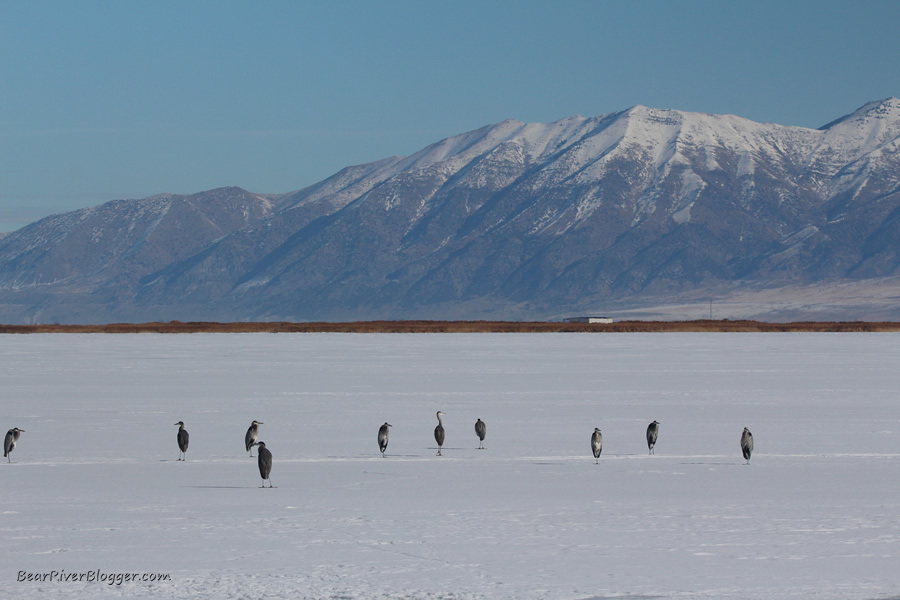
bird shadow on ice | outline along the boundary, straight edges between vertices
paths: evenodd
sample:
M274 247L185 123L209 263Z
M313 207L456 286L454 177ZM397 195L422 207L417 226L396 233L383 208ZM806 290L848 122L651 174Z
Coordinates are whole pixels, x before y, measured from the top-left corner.
M664 596L648 595L632 595L620 596L593 596L577 599L580 600L662 600Z
M241 486L203 485L192 485L188 486L182 486L184 487L202 489L253 489L259 486Z

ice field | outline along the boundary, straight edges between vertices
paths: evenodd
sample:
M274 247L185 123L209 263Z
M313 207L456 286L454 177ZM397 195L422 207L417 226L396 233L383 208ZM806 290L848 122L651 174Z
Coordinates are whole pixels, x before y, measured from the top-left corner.
M659 334L368 334L0 335L0 434L15 426L24 430L9 463L0 464L0 598L92 598L559 599L900 599L900 334ZM252 420L264 421L260 436L274 455L273 489L262 489L256 463L243 448L244 433ZM183 420L191 437L186 462L177 462L176 421ZM432 435L437 409L445 412L446 441L440 458ZM747 466L738 444L745 425L754 433L756 450ZM393 425L385 459L377 451L376 432L385 420ZM655 456L648 456L644 433L652 420L661 422ZM593 427L602 429L605 444L598 466L589 452ZM164 581L109 581L125 573L166 576ZM486 449L477 451L476 418L487 423Z

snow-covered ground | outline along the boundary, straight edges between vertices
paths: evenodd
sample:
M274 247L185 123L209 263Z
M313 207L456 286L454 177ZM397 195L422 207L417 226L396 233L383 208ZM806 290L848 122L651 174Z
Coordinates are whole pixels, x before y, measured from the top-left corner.
M900 334L712 334L440 334L50 335L0 336L0 433L16 425L25 430L9 464L0 464L0 596L19 599L137 597L170 598L538 598L576 600L603 598L882 599L900 595ZM252 419L263 421L260 437L274 454L273 489L262 489L255 461L243 449L243 435ZM168 574L168 581L121 583L59 581L65 576L94 575ZM447 412L444 456L438 458L432 434L437 409ZM178 462L175 422L183 419L192 438L186 462ZM744 465L738 443L744 426L752 430L757 446L750 465ZM662 423L655 456L648 456L643 432L654 418ZM386 459L377 452L376 431L385 420L393 425ZM604 431L604 454L595 466L589 443L594 426ZM487 422L486 450L476 450L475 419ZM57 571L53 581L18 581Z

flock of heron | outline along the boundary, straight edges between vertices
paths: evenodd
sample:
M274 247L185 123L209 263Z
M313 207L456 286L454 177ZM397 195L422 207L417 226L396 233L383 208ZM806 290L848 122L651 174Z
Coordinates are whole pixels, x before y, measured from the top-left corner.
M272 465L272 453L266 448L266 444L262 441L258 441L259 428L264 422L253 420L245 435L244 441L246 450L252 455L252 450L254 446L258 447L258 467L263 483L262 487L266 487L265 482L269 482L269 488L273 487L270 477ZM180 452L178 461L182 461L186 460L186 454L189 444L189 434L182 420L173 424L179 427L176 438Z
M263 441L258 441L259 427L263 422L253 420L245 435L245 449L252 455L253 446L258 447L258 469L263 482L261 487L265 488L267 480L269 489L273 487L270 476L273 461L271 452ZM180 451L178 461L185 461L189 443L189 434L182 420L174 424L179 427L177 434L177 443ZM4 456L11 462L10 455L24 430L14 427L7 432L4 442ZM746 426L742 434L740 444L744 459L749 463L753 449L753 435ZM438 423L434 430L434 438L438 446L437 456L442 456L442 448L445 438L445 431L441 417L446 415L441 411L436 412ZM385 422L378 430L377 440L379 449L383 458L389 442L391 423ZM646 437L649 453L654 455L654 449L658 436L660 423L655 420L647 426ZM591 437L591 447L595 462L599 463L603 442L602 433L599 428L595 428ZM486 425L479 417L475 424L475 432L480 441L478 449L484 449L484 440L486 436Z

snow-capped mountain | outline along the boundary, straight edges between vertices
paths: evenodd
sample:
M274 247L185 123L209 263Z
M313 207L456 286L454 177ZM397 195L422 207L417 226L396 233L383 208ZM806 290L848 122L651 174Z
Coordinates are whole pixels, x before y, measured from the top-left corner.
M185 197L168 196L112 203L45 219L0 239L0 321L82 322L204 319L208 320L422 318L553 318L573 313L675 303L712 295L733 297L743 292L816 286L884 284L900 274L900 100L893 98L869 104L817 130L753 122L739 117L637 107L600 117L573 117L547 124L506 121L440 141L414 154L348 168L309 188L274 198L233 188ZM875 316L900 315L892 305Z

